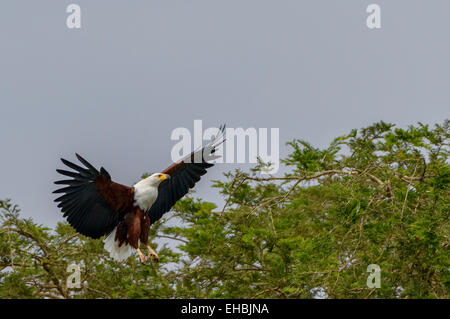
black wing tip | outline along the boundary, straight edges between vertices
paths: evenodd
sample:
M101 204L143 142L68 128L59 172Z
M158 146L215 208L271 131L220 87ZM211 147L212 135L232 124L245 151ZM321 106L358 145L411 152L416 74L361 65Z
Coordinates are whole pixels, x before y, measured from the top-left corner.
M77 172L65 171L67 170L61 169L56 169L56 173L57 172L60 174L68 176L70 175L67 175L67 173L78 174Z
M108 173L104 167L101 167L100 172L100 174L108 178L109 179L111 179L111 177L109 173Z
M71 168L73 168L70 166L77 165L72 162L66 159L62 158L61 157L61 161L64 162L62 163Z
M64 158L60 158L60 159L63 163L70 162L70 161Z
M76 156L81 163L92 173L98 176L99 172L91 163L90 164L87 160L77 153L75 153Z
M77 153L75 153L75 155L79 161L83 163L83 161L86 161L82 156Z
M219 128L219 131L217 135L213 138L215 138L215 140L221 139L221 141L219 145L225 141L226 139L225 131L226 129L226 123L222 124Z

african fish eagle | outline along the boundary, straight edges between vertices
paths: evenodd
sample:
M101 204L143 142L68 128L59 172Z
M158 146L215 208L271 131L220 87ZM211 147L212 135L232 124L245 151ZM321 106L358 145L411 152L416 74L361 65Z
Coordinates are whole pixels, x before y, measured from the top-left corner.
M171 165L160 173L153 174L130 187L112 181L110 174L102 167L98 170L78 154L75 155L85 168L61 158L62 162L74 171L57 169L58 173L72 178L54 182L65 186L52 193L64 193L55 200L69 223L77 232L88 237L96 239L106 235L104 239L104 247L110 254L112 258L118 261L124 261L132 254L133 248L138 252L141 263L145 263L149 260L159 261L158 255L148 244L150 225L158 220L200 180L201 176L206 173L206 169L214 165L210 162L220 156L214 155L218 146L224 142L224 133L225 126L221 126L216 136L205 146ZM147 258L139 248L140 243L146 246L149 253Z

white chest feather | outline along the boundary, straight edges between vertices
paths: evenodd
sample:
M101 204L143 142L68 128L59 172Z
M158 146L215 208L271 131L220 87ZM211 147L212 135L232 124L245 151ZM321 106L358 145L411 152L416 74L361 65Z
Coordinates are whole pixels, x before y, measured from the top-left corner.
M141 210L146 211L151 207L156 200L156 199L158 195L158 188L150 185L146 185L145 183L140 183L140 182L134 185L135 190L134 195L135 204L137 207L138 205Z

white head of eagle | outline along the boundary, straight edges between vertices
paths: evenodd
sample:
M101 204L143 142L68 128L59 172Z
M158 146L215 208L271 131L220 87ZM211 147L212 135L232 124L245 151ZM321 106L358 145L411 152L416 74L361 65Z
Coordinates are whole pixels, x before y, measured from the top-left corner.
M134 185L134 198L135 202L134 204L144 211L148 211L152 205L155 201L158 195L158 188L162 181L170 179L170 175L162 173L155 173L148 177L143 179Z
M180 199L194 186L213 164L209 161L217 157L213 156L217 147L225 141L223 134L226 126L222 125L218 130L218 134L206 145L168 167L161 172L153 174L130 187L112 181L110 174L102 167L98 170L80 155L76 154L77 159L86 167L82 167L67 160L61 159L63 163L74 171L57 169L57 172L71 178L57 181L54 183L65 186L53 192L64 194L55 200L69 223L80 234L93 238L99 238L104 236L105 248L109 253L111 257L119 261L126 260L136 249L143 264L150 259L160 260L158 256L148 244L150 225L158 220ZM149 253L146 257L138 247L142 244L147 247Z

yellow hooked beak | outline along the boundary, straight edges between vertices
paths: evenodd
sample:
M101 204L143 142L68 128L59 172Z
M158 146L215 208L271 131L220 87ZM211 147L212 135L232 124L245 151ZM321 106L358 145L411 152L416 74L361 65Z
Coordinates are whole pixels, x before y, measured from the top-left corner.
M170 179L170 175L166 174L161 174L159 177L159 179L163 181L163 180Z

